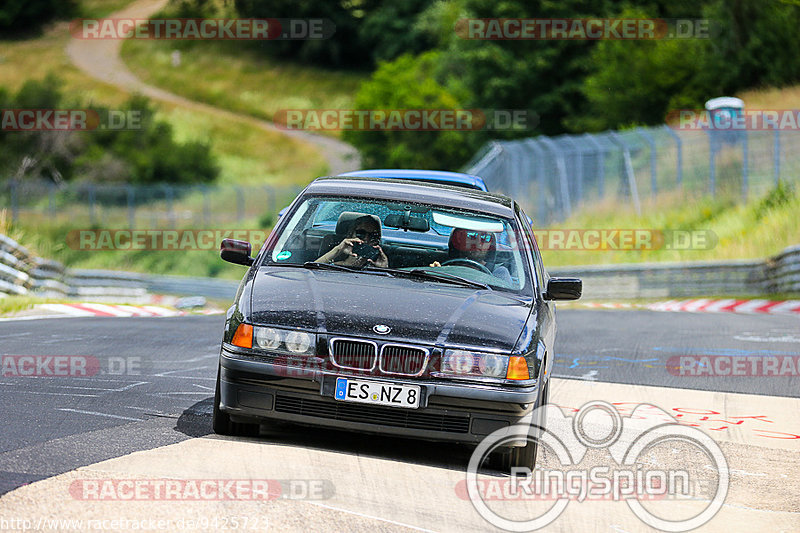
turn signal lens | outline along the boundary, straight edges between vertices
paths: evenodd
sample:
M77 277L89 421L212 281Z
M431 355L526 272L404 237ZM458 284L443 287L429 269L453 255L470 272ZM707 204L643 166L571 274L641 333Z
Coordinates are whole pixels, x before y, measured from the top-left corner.
M235 332L232 340L232 344L239 347L251 349L253 342L253 326L245 323L240 323Z
M528 367L527 363L524 357L520 356L512 356L509 360L508 368L506 378L512 380L525 380L530 379Z

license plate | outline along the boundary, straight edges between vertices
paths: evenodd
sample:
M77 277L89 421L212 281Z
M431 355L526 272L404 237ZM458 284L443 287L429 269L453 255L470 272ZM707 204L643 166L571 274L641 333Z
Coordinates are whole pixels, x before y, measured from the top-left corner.
M419 407L421 387L412 385L386 383L338 377L336 381L335 400L365 403L376 405L415 409Z

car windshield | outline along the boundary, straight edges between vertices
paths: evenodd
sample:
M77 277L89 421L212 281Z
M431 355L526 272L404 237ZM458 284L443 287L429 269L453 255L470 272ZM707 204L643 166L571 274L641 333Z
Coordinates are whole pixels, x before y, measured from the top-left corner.
M423 204L383 200L320 196L308 197L295 209L266 257L268 264L312 266L309 262L331 264L386 275L386 271L394 271L394 275L416 274L422 283L457 282L459 278L490 289L519 292L527 290L530 278L526 262L518 244L521 240L515 225L510 219L487 213ZM330 268L333 270L346 272L347 268Z

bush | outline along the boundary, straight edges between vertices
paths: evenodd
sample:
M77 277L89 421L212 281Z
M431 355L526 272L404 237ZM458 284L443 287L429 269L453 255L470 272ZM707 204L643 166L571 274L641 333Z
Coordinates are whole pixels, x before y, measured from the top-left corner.
M392 167L446 169L456 168L468 158L481 142L472 132L446 131L359 131L345 130L343 138L352 143L360 150L365 167ZM419 56L404 55L394 61L382 63L368 81L363 83L356 97L355 104L356 109L463 109L464 95L448 89L437 81L438 52L427 52Z
M49 21L74 15L77 11L77 0L4 0L0 7L0 31L18 34L36 30Z
M74 179L108 182L128 182L138 184L159 183L186 184L211 182L219 175L219 169L212 154L210 143L199 141L177 143L170 124L155 119L155 111L147 99L141 96L133 96L120 111L126 114L138 112L141 128L124 130L98 129L87 131L30 131L26 132L0 131L0 177L13 176L20 178L45 178L57 182ZM66 102L59 90L61 83L55 76L48 76L43 81L29 80L14 96L0 87L0 109L57 109L86 107L79 102ZM101 118L101 124L106 124L110 109L94 106L95 110Z

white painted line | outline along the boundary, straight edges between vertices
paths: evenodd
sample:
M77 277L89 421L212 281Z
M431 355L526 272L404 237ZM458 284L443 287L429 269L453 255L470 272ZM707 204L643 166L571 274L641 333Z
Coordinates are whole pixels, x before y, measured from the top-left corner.
M117 415L102 413L91 411L87 411L68 408L60 408L56 410L62 411L78 413L111 418L118 419L133 421L142 421L141 419L121 416Z

